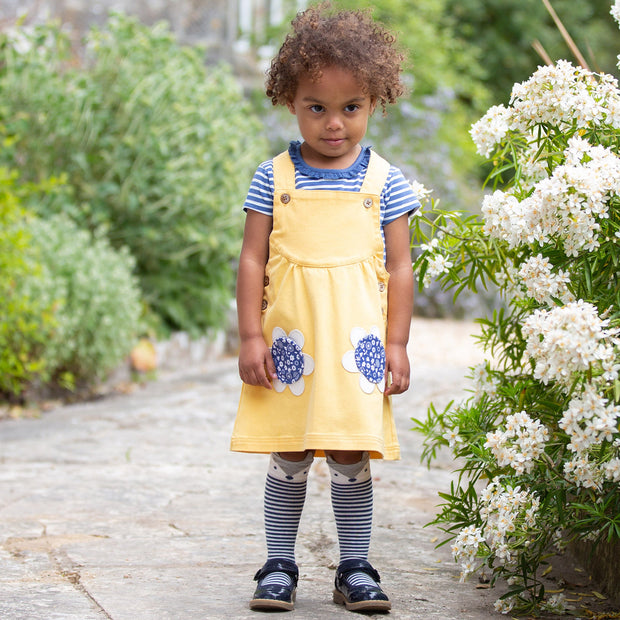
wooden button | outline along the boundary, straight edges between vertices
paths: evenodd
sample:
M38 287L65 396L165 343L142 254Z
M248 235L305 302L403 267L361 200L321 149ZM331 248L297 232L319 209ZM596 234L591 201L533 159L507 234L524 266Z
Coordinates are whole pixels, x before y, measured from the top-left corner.
M266 299L263 299L262 302L262 309L263 311L267 309L268 305L268 303Z
M288 194L285 193L280 196L280 200L282 204L287 204L289 203L291 199L289 194Z

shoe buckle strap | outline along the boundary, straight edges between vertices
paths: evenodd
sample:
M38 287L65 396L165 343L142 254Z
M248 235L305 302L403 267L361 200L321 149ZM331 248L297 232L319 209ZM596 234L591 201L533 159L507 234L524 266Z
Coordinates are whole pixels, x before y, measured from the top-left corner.
M380 583L380 575L368 561L363 560L346 560L341 563L338 568L338 575L341 580L346 580L347 575L353 572L362 572L370 576L375 582Z
M254 577L254 581L258 581L269 574L276 572L281 572L286 574L291 577L295 585L297 584L299 571L297 566L293 561L286 559L271 559L266 562L262 568L258 570Z

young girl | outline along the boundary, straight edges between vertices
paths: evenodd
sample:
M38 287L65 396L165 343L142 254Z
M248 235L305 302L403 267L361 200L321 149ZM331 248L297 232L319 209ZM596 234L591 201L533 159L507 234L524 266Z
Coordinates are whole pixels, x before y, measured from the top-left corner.
M400 79L402 56L396 49L394 37L362 11L331 13L324 4L299 14L268 73L266 92L274 104L284 104L296 118L303 141L291 143L288 151L258 166L244 206L247 216L238 274L237 295L240 340L239 371L244 383L231 444L232 451L271 453L265 489L264 506L268 559L254 577L258 583L250 608L292 610L298 578L294 547L305 497L308 472L315 456L326 456L331 476L331 495L340 549L333 600L354 611L386 611L391 603L379 586L380 576L368 561L373 497L369 458L399 459L399 451L389 396L408 390L410 369L406 350L412 313L413 283L407 216L420 206L402 173L361 143L374 108L394 102L403 91Z

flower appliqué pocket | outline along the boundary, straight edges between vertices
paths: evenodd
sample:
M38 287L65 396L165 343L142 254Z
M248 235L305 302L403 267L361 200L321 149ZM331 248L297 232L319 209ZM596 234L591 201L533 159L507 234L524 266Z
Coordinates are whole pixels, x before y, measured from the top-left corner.
M359 373L359 384L363 392L371 394L376 386L380 393L384 391L385 384L384 380L386 361L385 348L381 340L379 329L373 326L368 334L362 327L355 327L351 330L350 339L354 349L346 352L342 359L342 364L347 371L354 373Z
M301 331L294 329L287 335L284 329L275 326L272 333L272 343L271 352L276 368L276 377L273 381L273 387L278 392L283 392L287 386L294 395L299 396L304 392L305 386L304 376L311 374L314 370L314 359L302 350L305 343L305 339Z

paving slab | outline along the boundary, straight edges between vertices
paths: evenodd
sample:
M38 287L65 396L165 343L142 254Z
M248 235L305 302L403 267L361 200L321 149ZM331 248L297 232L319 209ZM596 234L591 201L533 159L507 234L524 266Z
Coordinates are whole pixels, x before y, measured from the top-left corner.
M127 394L114 394L98 401L61 406L36 418L0 420L0 618L12 620L135 620L259 618L264 614L250 611L247 604L255 586L252 577L265 560L262 502L267 456L230 453L229 443L240 387L235 358L222 356L207 363L161 373L158 379ZM370 559L379 571L394 608L388 617L399 619L483 620L502 617L492 607L500 592L459 583L459 572L446 547L436 548L441 532L425 526L434 517L438 490L448 490L453 464L447 454L429 469L420 463L422 437L411 431L411 417L424 417L431 400L440 406L463 395L465 368L483 358L467 338L474 325L415 321L412 340L413 384L409 392L393 399L403 458L397 462L372 462L375 494L374 531ZM296 608L286 616L298 620L355 617L330 600L338 554L337 541L329 497L329 474L323 458L314 460L298 542L300 577Z

